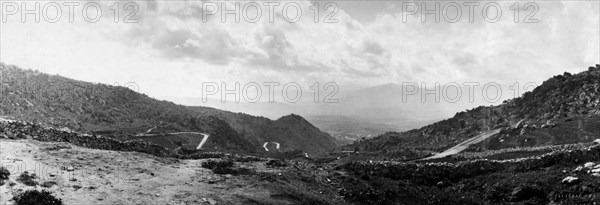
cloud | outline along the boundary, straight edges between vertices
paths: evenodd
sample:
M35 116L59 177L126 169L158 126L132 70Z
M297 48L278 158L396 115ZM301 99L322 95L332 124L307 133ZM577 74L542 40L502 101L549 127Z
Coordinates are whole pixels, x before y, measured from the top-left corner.
M334 81L344 87L364 87L391 82L400 83L404 81L432 82L437 81L540 81L565 70L572 72L600 62L600 37L598 2L571 1L567 2L536 2L540 9L535 16L541 22L532 24L513 22L513 10L508 9L514 2L499 2L504 14L498 23L486 23L481 16L482 3L475 11L475 22L469 23L464 6L462 19L460 23L432 22L433 17L428 15L426 23L422 23L420 15L409 16L406 23L402 21L401 2L339 2L340 7L335 16L339 23L323 23L324 17L332 11L321 10L317 24L309 1L298 1L303 14L299 22L291 23L284 20L282 10L285 1L276 7L274 22L269 22L267 6L261 6L262 19L255 23L245 21L243 15L239 23L233 21L233 16L229 15L225 23L219 13L204 19L202 3L208 1L140 1L137 17L140 21L134 24L116 23L109 20L97 23L62 24L27 27L14 22L2 25L2 58L14 61L9 63L37 64L55 68L66 67L76 68L73 62L50 59L65 59L70 51L82 57L76 63L91 65L83 67L114 67L121 74L143 78L135 73L144 68L163 71L175 76L186 76L179 84L196 85L200 80L213 79L217 81L301 81L306 83ZM95 60L102 52L119 54L133 52L128 61L113 61L105 66ZM164 78L164 72L147 73L149 79ZM100 1L107 14L111 14L110 2ZM43 53L45 60L34 58L32 52ZM522 18L532 10L519 9ZM21 35L34 32L42 32L26 38ZM234 1L223 1L227 6L232 9ZM239 2L242 7L249 2ZM89 79L99 76L90 74Z

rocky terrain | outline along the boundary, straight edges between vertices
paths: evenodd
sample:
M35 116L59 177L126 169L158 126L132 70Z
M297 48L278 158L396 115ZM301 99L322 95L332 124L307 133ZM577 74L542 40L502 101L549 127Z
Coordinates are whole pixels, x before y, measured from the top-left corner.
M218 153L196 153L192 159L180 156L157 156L129 150L119 151L86 148L98 143L64 142L42 142L40 137L28 139L27 135L17 134L12 137L0 139L0 160L10 175L0 183L1 203L13 204L15 196L27 190L44 190L67 204L146 204L150 203L171 204L479 204L483 202L493 203L538 204L546 203L565 204L598 202L600 193L600 141L569 146L544 148L547 152L531 156L519 155L502 160L490 159L499 154L515 153L513 149L500 153L483 153L477 156L463 155L452 162L409 162L356 160L348 163L341 160L328 161L324 158L316 159L301 157L293 157L285 160ZM21 180L23 174L36 176L28 181ZM5 126L4 133L15 128L11 126ZM83 142L99 142L88 137Z
M337 150L359 150L363 152L374 152L391 156L407 158L439 152L477 135L481 132L504 127L514 127L505 130L495 137L481 143L480 147L486 149L494 149L514 147L552 145L579 142L589 142L600 136L600 75L600 64L583 72L576 74L565 73L547 80L531 92L524 93L522 97L509 100L498 106L483 106L457 113L454 117L420 128L401 133L391 132L346 146Z
M14 119L76 131L82 133L102 135L121 140L129 140L133 136L153 128L154 133L165 133L186 131L207 133L212 136L205 147L216 150L229 151L258 152L262 150L262 144L267 141L276 141L282 143L282 151L302 150L311 153L321 153L335 147L336 143L335 139L315 127L298 115L285 116L275 121L265 118L236 113L205 107L186 107L166 101L160 101L136 92L134 84L129 87L113 86L79 81L59 76L46 74L31 70L26 70L13 66L0 63L1 78L0 91L2 98L0 102L0 115ZM195 146L197 142L180 138L181 145Z
M267 153L235 150L239 145L229 145L227 140L251 142L252 138L241 137L263 133L262 141L276 139L253 127L269 126L273 133L284 133L288 130L319 131L299 116L292 115L273 121L254 121L252 116L240 115L208 109L192 112L208 119L189 122L216 129L210 133L221 137L210 146L231 146L226 149L189 149L183 146L173 150L152 142L122 139L130 135L126 131L108 136L65 129L61 123L58 127L47 121L31 121L11 118L0 120L0 191L2 204L22 204L27 195L49 204L130 204L445 204L600 204L600 118L598 114L600 65L575 75L565 74L550 79L530 93L497 106L477 108L456 114L453 118L403 133L388 133L336 149L326 155L312 155L300 150ZM483 133L493 133L469 145L463 152L438 158L426 158ZM178 122L154 127L150 133L183 129L187 124ZM276 138L286 143L294 143L293 139ZM24 108L19 113L37 114ZM291 134L289 138L300 138L303 136ZM301 144L294 144L300 148L309 149Z

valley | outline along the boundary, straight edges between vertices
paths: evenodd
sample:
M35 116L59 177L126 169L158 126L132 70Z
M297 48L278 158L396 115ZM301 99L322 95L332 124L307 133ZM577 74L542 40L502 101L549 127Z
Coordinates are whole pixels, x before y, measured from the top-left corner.
M156 100L123 88L89 84L3 65L3 75L12 81L4 91L13 97L2 101L0 128L0 157L5 178L0 179L1 204L13 204L24 190L44 190L68 204L269 204L482 204L592 204L600 201L600 81L600 65L579 73L557 75L521 97L508 100L499 105L483 106L456 113L453 117L418 128L402 132L387 131L379 135L355 140L348 144L341 143L299 115L291 114L275 120L205 107L189 107ZM81 100L54 99L61 103L45 103L13 87L17 84L45 80L66 82L91 86L104 92L81 94Z

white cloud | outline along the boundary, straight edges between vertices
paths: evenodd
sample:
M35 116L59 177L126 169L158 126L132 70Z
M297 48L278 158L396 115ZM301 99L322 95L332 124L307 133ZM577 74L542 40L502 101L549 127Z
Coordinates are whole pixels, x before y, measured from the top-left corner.
M365 4L343 4L336 16L338 23L322 23L323 18L329 12L321 11L318 24L314 20L309 1L296 2L302 6L303 16L298 23L288 23L282 19L281 4L278 8L275 22L268 22L267 7L263 6L261 22L247 23L242 16L240 23L233 22L233 16L227 16L228 22L222 23L220 15L213 15L204 23L202 17L202 1L149 1L139 2L140 10L137 16L140 22L134 24L114 23L108 14L99 23L91 24L80 20L75 23L22 23L14 20L2 24L0 59L5 62L84 80L108 83L136 81L144 91L154 96L178 95L182 96L199 95L198 89L203 81L222 82L276 81L287 82L294 81L306 86L319 82L335 81L343 87L352 88L372 86L389 82L416 81L498 81L503 82L526 81L538 82L566 70L573 72L599 62L600 37L598 2L573 1L565 2L537 2L540 10L536 16L541 22L535 24L513 23L510 3L502 3L503 19L497 23L488 23L482 20L478 9L474 23L468 23L466 17L459 23L425 23L420 23L420 16L409 17L407 24L402 21L401 6L385 1L369 3L386 5L386 10L367 9L364 13L356 14L360 9L351 7ZM102 1L104 12L110 14L109 2ZM230 9L234 2L227 1ZM124 15L128 10L120 10Z

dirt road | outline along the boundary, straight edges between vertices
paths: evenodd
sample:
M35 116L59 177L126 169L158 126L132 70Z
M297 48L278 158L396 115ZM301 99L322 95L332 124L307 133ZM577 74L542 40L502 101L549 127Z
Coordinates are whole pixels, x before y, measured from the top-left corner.
M499 133L502 129L496 129L494 130L488 131L483 133L479 135L464 141L461 143L443 152L437 154L420 160L425 160L441 158L451 155L456 154L464 150L469 146L480 142L494 135Z

